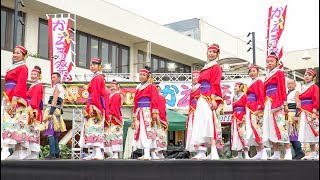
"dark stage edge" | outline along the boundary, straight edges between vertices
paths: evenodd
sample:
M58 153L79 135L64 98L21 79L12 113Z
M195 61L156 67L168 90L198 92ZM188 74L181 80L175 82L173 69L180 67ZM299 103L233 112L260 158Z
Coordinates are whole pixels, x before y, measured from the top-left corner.
M246 160L242 161L230 160L211 161L207 160L172 160L150 161L128 160L114 160L94 161L72 160L53 160L51 161L41 160L35 161L1 161L1 180L101 180L136 180L197 180L245 180L249 179L256 180L319 180L319 161L260 161Z

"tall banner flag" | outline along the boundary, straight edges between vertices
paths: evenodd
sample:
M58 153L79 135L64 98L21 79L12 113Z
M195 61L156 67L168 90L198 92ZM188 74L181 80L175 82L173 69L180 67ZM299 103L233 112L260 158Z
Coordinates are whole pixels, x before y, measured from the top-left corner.
M277 56L278 54L279 60L280 60L283 54L283 34L285 26L286 18L287 5L274 5L269 7L268 15L267 34L267 56L272 52L276 53Z
M71 19L69 18L49 18L48 21L49 44L49 55L51 63L51 74L54 72L58 72L60 73L62 82L65 82L72 81L72 75L71 75L73 63L71 45Z

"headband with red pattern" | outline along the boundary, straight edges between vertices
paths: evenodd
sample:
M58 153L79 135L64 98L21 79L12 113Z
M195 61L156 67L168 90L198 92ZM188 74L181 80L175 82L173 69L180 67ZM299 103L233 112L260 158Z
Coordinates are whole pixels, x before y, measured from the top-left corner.
M98 58L92 58L91 61L92 63L101 64L101 60Z
M200 71L196 70L194 70L193 72L192 70L192 75L195 74L200 74Z
M220 51L219 47L215 45L212 45L208 47L208 51L211 49L215 51L215 52L219 52Z
M235 84L240 86L244 84L240 82L236 82Z
M41 71L37 69L34 69L30 72L35 72L39 74L41 74Z
M275 55L268 55L267 58L270 59L270 58L278 60L278 57Z
M308 69L305 71L313 76L316 76L317 74L317 72L312 69Z
M150 72L146 69L142 69L138 72L140 73L144 73L148 75L149 75Z
M259 67L254 65L250 65L252 66L249 66L249 70L253 69L257 69L257 71L259 71Z
M25 47L21 46L19 46L19 45L15 47L15 49L19 49L23 54L27 54L28 51L27 50Z
M112 80L111 85L118 85L118 82L114 81L113 82Z

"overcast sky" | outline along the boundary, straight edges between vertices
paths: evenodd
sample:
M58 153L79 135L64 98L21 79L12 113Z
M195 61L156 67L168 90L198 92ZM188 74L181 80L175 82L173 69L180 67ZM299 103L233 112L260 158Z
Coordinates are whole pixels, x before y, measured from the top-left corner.
M115 5L151 20L160 24L166 24L192 18L201 18L208 23L233 35L246 40L246 35L251 31L256 32L257 47L265 47L266 26L268 9L271 1L263 0L184 0L186 1L178 0L104 0ZM313 48L319 47L319 0L286 0L288 1L282 0L288 5L287 14L287 21L285 26L286 30L284 45L284 51L290 51Z

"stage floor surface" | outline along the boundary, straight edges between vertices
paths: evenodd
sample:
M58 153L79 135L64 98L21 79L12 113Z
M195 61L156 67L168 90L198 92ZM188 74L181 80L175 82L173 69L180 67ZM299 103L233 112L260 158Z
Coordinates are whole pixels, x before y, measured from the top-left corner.
M109 160L95 161L73 160L34 160L12 161L1 161L1 180L101 180L169 180L229 180L315 180L319 180L319 161L307 161L297 160L287 161L283 160L275 161L237 160L220 160L216 161L206 160L171 160L166 160L149 161L133 160Z

